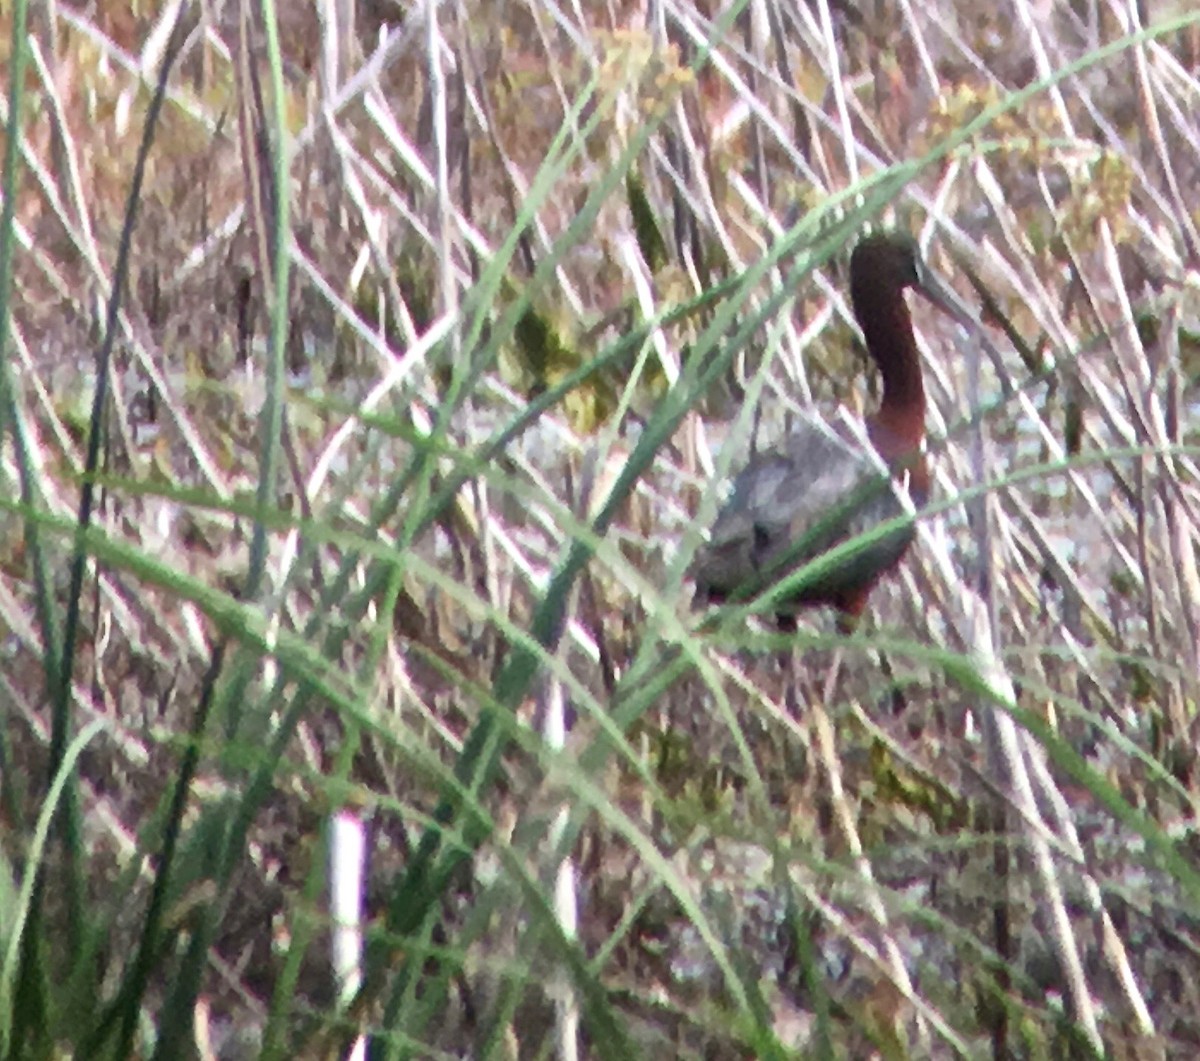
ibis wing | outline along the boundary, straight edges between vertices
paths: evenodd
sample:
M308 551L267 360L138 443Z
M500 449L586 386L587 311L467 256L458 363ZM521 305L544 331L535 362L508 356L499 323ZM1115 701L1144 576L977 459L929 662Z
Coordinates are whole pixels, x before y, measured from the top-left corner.
M698 555L692 569L698 591L712 598L755 594L787 572L822 554L834 545L902 512L902 508L878 462L827 431L815 429L792 435L786 448L757 455L735 479L730 497L712 528L709 544ZM901 543L888 536L860 558L854 558L812 588L811 594L827 593L842 580L862 578L863 569L874 565L891 566L911 540L910 531Z

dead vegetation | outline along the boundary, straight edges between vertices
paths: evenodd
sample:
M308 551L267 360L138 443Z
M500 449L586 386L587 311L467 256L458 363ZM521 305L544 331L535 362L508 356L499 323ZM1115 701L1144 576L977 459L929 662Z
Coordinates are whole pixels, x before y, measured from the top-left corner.
M35 934L1 975L6 1052L130 1056L337 1056L358 1029L377 1033L400 1057L663 1057L1194 1056L1200 1042L1195 828L1198 637L1196 399L1200 16L1162 11L1139 27L1128 5L691 3L464 3L278 5L278 60L259 8L189 5L147 165L127 277L114 273L126 199L176 8L39 8L30 27L14 223L0 523L4 856L18 885L44 864L44 890L17 903ZM818 615L787 645L741 614L701 629L681 577L732 466L783 432L797 408L858 417L874 400L848 314L844 264L857 233L880 222L910 228L982 324L971 334L921 315L936 496L904 570L874 593L868 626L848 640ZM368 827L367 947L361 992L334 987L325 882L331 814L348 808ZM92 531L74 538L108 295L122 281ZM55 731L74 737L94 722L76 762L78 822L47 794ZM74 656L61 652L74 549L88 553ZM67 984L78 1016L66 1020L30 984ZM55 676L70 673L70 725L54 729ZM289 241L286 300L276 299L277 237ZM38 813L60 807L42 864ZM280 401L279 450L263 430Z

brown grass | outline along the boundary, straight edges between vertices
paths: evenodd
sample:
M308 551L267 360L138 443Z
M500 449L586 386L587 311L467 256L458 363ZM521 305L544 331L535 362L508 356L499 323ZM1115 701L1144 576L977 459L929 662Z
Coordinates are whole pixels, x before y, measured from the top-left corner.
M840 645L841 681L827 689L832 621L816 615L799 670L784 674L750 627L690 642L707 669L684 674L628 731L630 753L583 773L640 647L693 624L675 562L716 479L708 463L758 374L766 372L759 445L779 436L797 406L860 413L875 401L849 327L843 252L814 272L661 449L590 566L560 651L579 718L558 761L527 731L484 801L500 826L440 904L445 946L460 948L464 967L440 1020L420 1033L429 1047L466 1057L492 1034L509 1056L544 1056L556 1034L547 956L523 951L520 893L492 890L500 849L547 873L546 831L575 768L611 813L580 816L580 940L626 1029L647 1056L754 1057L756 1047L729 1014L731 985L695 926L697 909L748 970L781 1043L805 1056L822 1052L818 1015L826 1005L832 1056L924 1056L997 1050L1000 1002L1012 1007L1011 1056L1045 1056L1061 1038L1054 1001L1065 989L1026 837L1016 844L1004 895L978 811L996 777L968 719L993 708L938 652L967 653L959 607L981 572L983 541L951 498L981 480L972 455L970 366L979 361L991 522L988 604L999 619L995 650L1019 688L1017 704L1095 772L1090 779L1055 768L1138 987L1121 988L1070 859L1057 860L1105 1047L1113 1056L1191 1057L1200 1038L1195 892L1150 857L1106 796L1116 792L1154 828L1189 837L1193 820L1200 591L1193 552L1199 496L1189 423L1194 394L1200 21L1068 74L920 173L890 208L891 221L929 236L930 262L983 317L1001 361L983 358L978 338L920 313L941 511L902 572L873 595L868 637ZM705 63L697 58L717 4L663 4L663 38L635 4L466 3L439 8L444 137L417 5L360 4L326 108L325 28L309 4L281 4L294 254L288 363L307 380L290 394L279 510L339 533L393 542L417 500L406 494L377 535L367 524L475 353L443 341L409 364L409 351L458 312L516 222L572 106L593 78L599 87L580 120L599 119L524 231L485 320L494 329L641 126L658 123L635 167L666 256L648 266L624 182L532 296L536 315L471 387L433 464L434 484L526 404L636 325L736 277L840 191L892 163L920 158L976 114L1121 36L1129 5L749 5ZM328 810L349 801L373 812L369 908L380 915L440 787L409 748L450 764L570 537L587 453L620 468L715 310L712 305L662 329L638 380L632 358L578 387L465 487L405 560L395 624L373 612L332 662L358 697L357 721L327 706L306 714L231 890L204 992L220 1029L259 1027L271 996ZM237 22L232 8L214 25L196 17L151 156L114 367L107 471L127 481L108 490L97 519L110 537L208 586L234 592L244 580L251 521L229 507L256 490L269 297L248 192ZM156 13L104 5L35 26L41 58L29 74L10 358L51 512L74 518L99 333L130 173L153 83ZM219 630L196 602L109 565L91 569L73 704L109 725L82 767L92 901L103 905L118 878L135 882L111 950L135 936L148 868L125 877L171 780ZM48 730L39 627L20 519L0 513L0 629L10 753L38 804ZM282 529L271 536L269 615L298 632L315 617L349 541L318 541L295 567ZM214 730L195 805L241 784L249 747L222 748ZM294 1000L296 1014L332 1005L324 943L309 950ZM994 905L1008 899L1007 981L978 950L995 947ZM365 734L343 785L331 782L348 729ZM841 794L819 752L824 718L833 723ZM249 57L269 93L262 33L256 21ZM776 271L742 297L747 314L780 283ZM361 672L384 625L391 630L378 667ZM272 672L260 667L249 700L264 703ZM358 409L385 416L390 432L352 419ZM1140 1026L1130 995L1141 992L1154 1025ZM6 449L1 474L14 494L17 471ZM204 491L205 504L170 497L184 488Z

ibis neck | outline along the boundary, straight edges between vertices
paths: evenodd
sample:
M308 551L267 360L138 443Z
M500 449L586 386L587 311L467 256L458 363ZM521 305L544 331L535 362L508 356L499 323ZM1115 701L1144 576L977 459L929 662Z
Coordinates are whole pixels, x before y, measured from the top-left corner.
M879 368L883 384L882 400L875 419L887 428L897 441L914 448L923 440L926 405L922 373L910 315L902 291L883 291L856 301L856 307L869 352Z

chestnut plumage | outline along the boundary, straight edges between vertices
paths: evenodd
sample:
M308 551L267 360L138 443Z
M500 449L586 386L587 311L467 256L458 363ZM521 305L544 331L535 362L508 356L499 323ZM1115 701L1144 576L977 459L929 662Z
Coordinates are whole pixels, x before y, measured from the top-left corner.
M903 515L905 507L896 491L906 490L916 508L926 503L930 481L923 454L926 405L922 374L904 289L913 288L947 311L954 312L935 281L926 275L914 240L895 233L865 236L855 247L850 262L850 298L869 353L880 371L883 386L880 408L867 419L867 433L879 460L817 420L801 423L777 448L757 454L735 478L731 493L691 568L697 603L748 600L837 545ZM816 577L801 580L795 591L775 602L780 625L791 626L799 609L831 605L852 622L862 611L876 581L900 562L916 534L911 521L873 539Z

